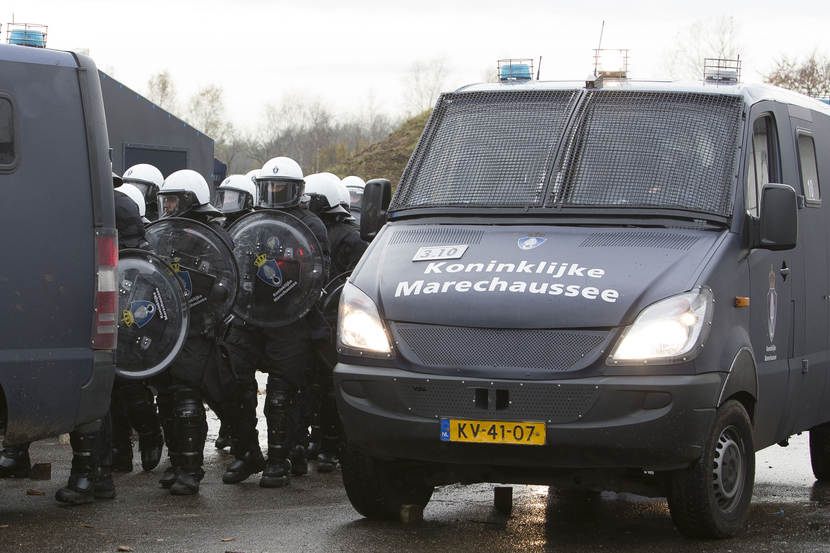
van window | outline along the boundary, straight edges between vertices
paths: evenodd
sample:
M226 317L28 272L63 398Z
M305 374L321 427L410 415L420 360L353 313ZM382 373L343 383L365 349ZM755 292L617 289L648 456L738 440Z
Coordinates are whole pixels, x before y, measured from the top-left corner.
M14 133L12 103L6 98L0 97L0 165L11 165L14 160L15 155L14 142Z
M774 121L771 115L764 115L755 120L753 127L752 145L748 152L746 186L746 212L754 216L758 217L758 204L762 188L766 183L778 181L778 151L777 140L775 132Z
M798 150L802 189L807 201L819 202L821 198L816 159L814 140L811 136L804 134L798 134Z

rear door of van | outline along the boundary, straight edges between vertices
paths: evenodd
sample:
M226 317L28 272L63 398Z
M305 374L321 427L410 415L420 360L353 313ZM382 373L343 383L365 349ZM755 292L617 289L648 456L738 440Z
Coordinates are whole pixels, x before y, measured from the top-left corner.
M6 439L9 443L65 432L97 413L105 385L93 389L95 408L90 412L85 411L81 399L93 378L96 355L92 347L96 293L96 233L102 225L113 227L111 181L108 205L106 191L98 190L106 149L91 157L87 141L88 125L81 92L85 75L73 54L21 47L0 47L0 188L4 197L0 227L3 258L0 269L0 387L3 393L7 420ZM109 352L110 374L113 354ZM97 365L107 364L102 357Z

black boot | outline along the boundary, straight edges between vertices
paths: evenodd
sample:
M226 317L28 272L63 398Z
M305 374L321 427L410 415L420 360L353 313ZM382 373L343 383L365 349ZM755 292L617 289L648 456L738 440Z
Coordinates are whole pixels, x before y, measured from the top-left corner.
M142 469L145 471L150 471L157 467L160 462L162 456L163 442L163 438L160 432L148 434L139 434L139 447L141 458Z
M127 473L132 472L133 468L133 452L132 441L128 439L127 443L113 444L112 453L113 463L111 471Z
M29 455L29 443L25 443L14 446L7 446L0 453L0 478L24 478L29 476L31 469L31 463Z
M295 476L301 476L308 473L308 465L306 457L306 452L304 447L300 445L295 445L292 449L289 455L289 459L291 462L291 474Z
M260 482L260 487L267 488L279 488L287 486L290 482L291 463L288 459L282 458L272 457L270 450L269 457L264 469Z
M177 454L173 453L169 453L170 464L164 471L162 475L159 479L159 483L163 489L169 489L173 484L176 481L179 469L177 461Z
M207 432L207 423L205 411L200 394L196 389L182 387L174 392L175 403L174 442L180 461L179 469L175 480L169 488L172 495L193 495L199 492L199 483L204 474L202 469L203 453Z
M273 488L282 487L289 484L292 465L288 458L290 453L293 449L289 443L289 434L291 430L291 421L288 413L294 405L288 384L280 378L269 375L264 411L268 428L268 459L260 483L260 487Z
M95 442L98 432L88 433L82 433L74 431L69 435L73 451L73 455L71 471L67 486L58 490L55 497L57 501L72 505L78 505L94 502L95 497L94 493L95 457Z
M169 389L169 385L161 385L157 397L158 415L163 431L163 440L167 448L169 464L158 481L162 488L169 489L175 481L180 463L174 440L174 429L175 423L173 394Z
M217 438L214 445L216 449L223 449L232 445L231 433L227 425L223 421L220 425L220 427Z
M235 484L244 481L253 474L262 472L265 467L265 460L260 449L257 446L239 457L232 463L228 467L222 477L223 482L227 484Z
M115 486L112 477L110 467L100 467L96 472L95 478L93 486L94 492L94 497L97 499L114 499L116 496Z
M190 468L181 467L176 473L175 480L169 488L172 495L193 495L198 494L201 481L204 475L204 471L199 467L188 467Z
M338 436L325 436L322 441L321 450L317 457L317 471L320 473L329 473L335 471L339 463L339 459L340 441Z

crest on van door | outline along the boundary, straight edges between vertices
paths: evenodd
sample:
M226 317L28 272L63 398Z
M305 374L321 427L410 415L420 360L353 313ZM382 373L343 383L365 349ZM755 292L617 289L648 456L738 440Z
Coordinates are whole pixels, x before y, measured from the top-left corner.
M774 341L777 312L777 305L778 301L777 292L775 288L775 273L772 265L771 265L769 277L770 288L768 294L768 331L770 342Z

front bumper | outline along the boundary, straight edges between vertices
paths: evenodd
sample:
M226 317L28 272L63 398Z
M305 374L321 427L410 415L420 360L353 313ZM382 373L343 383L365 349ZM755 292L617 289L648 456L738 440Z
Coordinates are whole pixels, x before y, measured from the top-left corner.
M447 465L488 466L509 469L632 469L661 471L682 468L699 458L715 414L717 399L723 380L722 373L673 376L621 376L560 380L531 381L470 378L430 375L397 369L370 367L340 363L335 368L334 377L338 406L349 444L379 458L422 461ZM478 444L440 441L440 418L507 421L544 421L546 426L546 446ZM500 398L508 398L507 404L495 405L496 390L502 390Z

